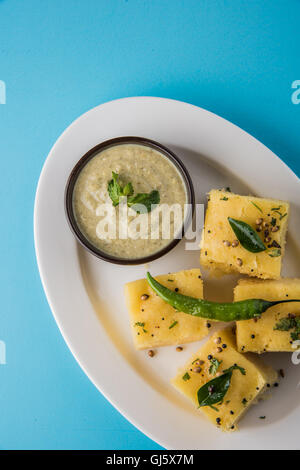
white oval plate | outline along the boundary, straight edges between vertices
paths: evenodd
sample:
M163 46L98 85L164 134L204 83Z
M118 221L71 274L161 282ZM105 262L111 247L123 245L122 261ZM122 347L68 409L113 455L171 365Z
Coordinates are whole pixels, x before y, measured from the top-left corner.
M300 192L299 179L282 161L263 145L241 129L208 111L186 103L161 98L139 97L118 100L98 106L77 119L60 137L48 156L39 181L36 198L34 222L36 251L40 273L48 301L61 332L71 351L92 382L120 412L140 430L167 449L289 449L299 447L298 431L300 416L300 391L297 387L300 369L291 363L291 354L265 354L265 360L276 367L285 369L286 377L270 399L253 407L240 424L240 431L227 435L215 428L187 401L168 384L175 371L199 346L200 342L187 345L182 353L175 352L175 347L161 348L156 356L150 360L146 351L138 352L133 348L127 312L124 304L123 283L145 276L145 266L126 267L109 264L95 258L77 245L68 227L64 212L64 190L68 175L79 158L99 142L118 136L131 135L146 137L160 142L175 151L190 171L195 185L197 202L204 202L206 192L212 188L231 187L233 191L290 200L292 209L287 253L284 262L284 275L300 276L300 220L299 216ZM184 240L175 249L159 260L150 264L151 272L155 274L199 266L199 251L184 251ZM231 299L235 277L226 277L219 280L207 280L205 289L208 296L224 300ZM267 416L266 420L257 419L262 414Z

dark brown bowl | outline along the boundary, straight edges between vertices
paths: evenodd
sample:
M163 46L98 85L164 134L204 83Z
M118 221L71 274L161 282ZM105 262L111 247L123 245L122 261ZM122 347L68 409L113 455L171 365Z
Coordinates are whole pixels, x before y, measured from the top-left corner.
M119 137L105 141L97 145L87 152L77 163L73 169L68 179L65 192L65 209L68 222L71 229L74 235L80 244L91 253L101 259L113 263L123 265L134 265L143 264L154 260L166 254L179 243L180 238L173 239L168 245L154 254L140 258L131 259L116 257L98 249L84 236L77 224L73 209L73 192L76 181L83 167L97 154L101 151L113 146L124 144L135 144L142 145L153 148L161 153L165 156L175 165L181 176L185 185L187 194L187 203L193 207L184 222L185 228L191 223L195 206L194 188L189 174L180 159L166 147L156 142L146 138L129 136L130 137ZM182 238L184 234L184 225L182 228Z

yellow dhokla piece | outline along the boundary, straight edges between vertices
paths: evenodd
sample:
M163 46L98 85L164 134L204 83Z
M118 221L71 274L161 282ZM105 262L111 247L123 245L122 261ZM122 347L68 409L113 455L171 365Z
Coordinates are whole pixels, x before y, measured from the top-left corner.
M221 404L214 404L216 410L206 405L198 409L205 414L210 421L219 427L224 431L232 431L236 430L236 423L246 411L266 389L268 385L272 385L277 380L277 373L271 368L263 364L260 359L255 359L250 355L239 353L236 348L235 336L231 326L217 332L212 336L209 339L199 351L195 353L184 367L180 369L176 377L172 380L172 384L184 395L192 401L197 409L199 406L197 392L203 385L222 374L224 370L229 368L235 364L245 369L246 374L243 376L239 370L234 370L229 388ZM222 361L214 375L210 369L212 358ZM220 348L223 352L218 352L218 348Z
M243 321L237 322L237 346L239 351L244 352L249 351L257 353L284 351L295 351L292 346L294 339L292 334L297 330L292 326L295 322L293 317L300 319L300 303L295 302L276 305L263 313L260 319ZM286 279L276 280L257 280L253 279L245 280L240 280L234 291L234 300L236 301L254 298L259 298L271 301L294 299L300 299L300 279Z
M202 265L213 270L220 270L227 273L235 271L264 279L276 279L280 277L282 260L284 253L289 211L289 203L277 200L237 195L227 191L213 190L209 194L204 228L202 235L200 261ZM228 217L242 221L248 224L256 230L257 219L262 218L265 225L261 224L261 230L258 234L263 241L270 237L270 241L264 242L268 250L254 254L241 246L230 246L236 237L228 221Z
M171 306L162 300L150 287L146 279L143 279L125 284L125 294L127 307L129 312L134 342L137 349L153 348L161 346L182 344L202 339L208 334L210 324L206 320L199 318L177 311ZM200 269L193 269L157 276L156 278L160 283L169 288L182 294L199 298L203 298L203 284Z

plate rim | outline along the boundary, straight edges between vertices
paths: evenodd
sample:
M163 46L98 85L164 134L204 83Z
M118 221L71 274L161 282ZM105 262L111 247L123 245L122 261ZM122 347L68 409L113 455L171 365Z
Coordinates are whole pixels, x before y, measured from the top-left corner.
M299 184L299 179L295 173L273 152L262 143L238 126L218 115L195 105L177 100L165 98L146 96L137 96L117 99L106 102L92 108L84 113L73 121L62 133L58 138L52 147L43 165L38 182L36 192L34 204L34 242L38 268L46 298L59 330L72 354L84 372L95 386L116 409L131 423L138 429L152 440L165 448L172 448L167 441L156 437L150 429L147 429L143 423L136 419L111 398L105 389L105 385L100 385L95 381L93 376L90 374L87 366L78 355L77 351L74 348L72 342L63 328L59 316L55 310L55 303L49 290L47 284L46 268L43 264L41 250L42 250L39 237L39 203L48 167L50 163L52 155L55 149L62 141L69 131L82 120L86 119L89 114L94 112L100 108L113 104L130 102L130 103L146 101L158 101L161 103L175 103L181 106L187 106L205 113L214 119L226 124L237 130L249 139L261 146L274 158L284 166L289 176L294 179L295 183Z

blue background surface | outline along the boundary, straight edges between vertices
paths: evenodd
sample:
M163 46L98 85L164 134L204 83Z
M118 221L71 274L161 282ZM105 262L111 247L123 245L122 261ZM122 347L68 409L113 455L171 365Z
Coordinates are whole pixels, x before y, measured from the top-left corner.
M157 445L129 424L97 391L81 370L65 344L51 314L41 286L35 259L32 224L34 197L39 175L48 152L60 134L75 118L96 105L120 97L142 95L162 96L190 102L210 110L234 122L255 136L281 157L300 176L299 145L300 105L291 104L292 82L300 78L300 2L296 0L126 0L0 0L0 77L7 85L7 103L0 106L1 196L0 200L1 230L0 258L1 294L0 339L5 341L7 349L7 365L0 365L0 448L159 449Z

